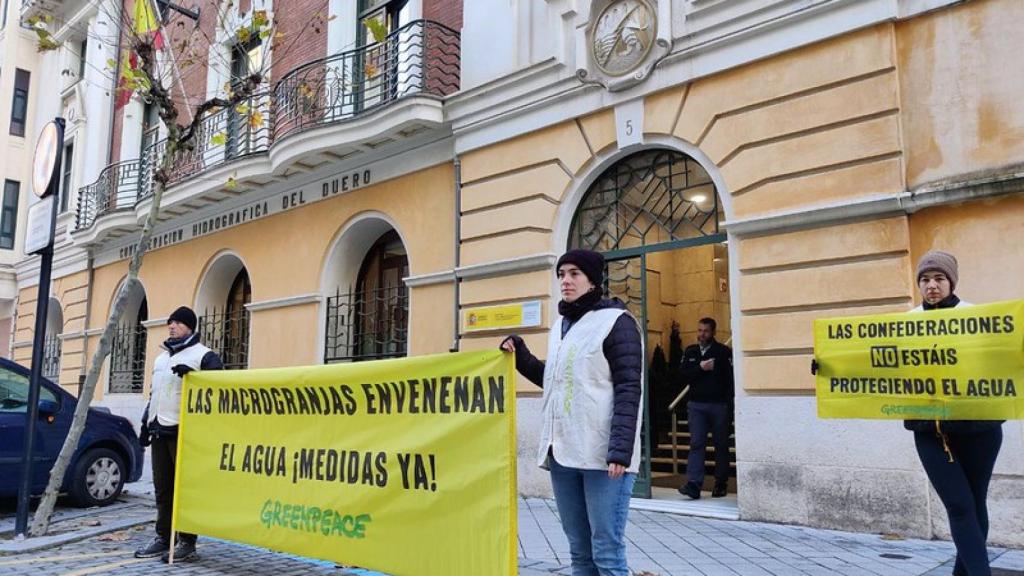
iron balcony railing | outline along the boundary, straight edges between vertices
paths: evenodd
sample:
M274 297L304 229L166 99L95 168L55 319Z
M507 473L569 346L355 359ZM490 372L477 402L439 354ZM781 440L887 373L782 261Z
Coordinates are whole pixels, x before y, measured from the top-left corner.
M169 184L178 183L210 169L250 155L265 153L279 140L287 136L334 123L347 121L410 96L430 96L441 98L458 91L460 83L460 38L458 32L438 23L417 19L378 42L305 64L286 73L273 88L255 94L235 108L215 110L200 121L191 149L177 150L169 178ZM167 141L159 141L144 150L141 158L111 165L104 170L96 182L80 188L76 230L88 229L100 216L131 207L152 194L153 173L163 156Z
M133 208L139 196L140 160L131 160L113 164L103 169L96 181L79 189L79 200L76 218L76 229L84 229L90 227L99 216L120 210Z
M408 331L408 311L409 305L408 288L403 285L372 290L338 293L326 299L325 363L404 357L407 351Z

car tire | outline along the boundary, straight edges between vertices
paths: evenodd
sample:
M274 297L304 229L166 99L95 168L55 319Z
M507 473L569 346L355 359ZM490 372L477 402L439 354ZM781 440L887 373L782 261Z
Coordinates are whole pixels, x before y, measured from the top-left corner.
M69 494L74 503L82 507L105 506L113 503L121 493L127 480L127 471L123 458L116 452L107 448L93 448L83 454L75 467L69 489Z

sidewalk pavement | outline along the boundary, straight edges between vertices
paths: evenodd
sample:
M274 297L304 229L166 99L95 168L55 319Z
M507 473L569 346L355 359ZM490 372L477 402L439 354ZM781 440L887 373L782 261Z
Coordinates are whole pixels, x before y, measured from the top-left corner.
M640 574L643 570L656 575L831 576L949 576L954 549L949 542L914 540L889 540L877 535L849 533L763 523L708 519L632 509L627 530L628 553L631 569ZM131 552L152 538L152 521L128 529L116 527L117 521L139 516L140 507L152 517L151 501L143 505L144 497L129 495L125 506L103 510L103 526L114 531L44 549L14 554L0 551L0 573L10 576L118 574L123 576L248 574L273 576L310 575L354 576L382 576L373 571L337 568L333 563L306 559L254 547L201 537L198 559L168 567L155 559L138 560ZM519 499L519 576L569 576L568 546L561 529L553 500ZM996 576L1024 576L1024 552L992 548Z

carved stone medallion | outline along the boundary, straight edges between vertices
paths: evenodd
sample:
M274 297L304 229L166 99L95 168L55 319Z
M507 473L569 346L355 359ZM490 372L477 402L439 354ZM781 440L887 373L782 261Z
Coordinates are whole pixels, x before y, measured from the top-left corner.
M586 64L577 69L577 74L584 82L597 82L612 91L621 90L637 84L648 76L656 63L669 52L671 45L671 33L667 28L659 30L659 26L670 26L670 0L596 0L591 3L591 14L585 34Z
M640 65L649 52L655 40L656 15L646 0L620 0L608 5L598 17L591 36L591 47L594 64L602 71L610 76L617 77L630 73Z

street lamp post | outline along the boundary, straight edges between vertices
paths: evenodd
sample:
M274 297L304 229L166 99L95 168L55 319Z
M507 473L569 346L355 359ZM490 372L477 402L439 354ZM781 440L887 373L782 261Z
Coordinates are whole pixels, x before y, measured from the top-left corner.
M25 254L42 254L38 290L25 431L24 449L22 455L22 472L18 496L15 527L15 538L23 539L27 530L29 506L32 484L32 469L36 427L39 410L39 395L53 255L53 243L56 218L56 195L59 187L65 123L63 118L58 117L44 127L37 142L33 164L32 187L36 196L40 198L29 210L28 223L25 242Z

